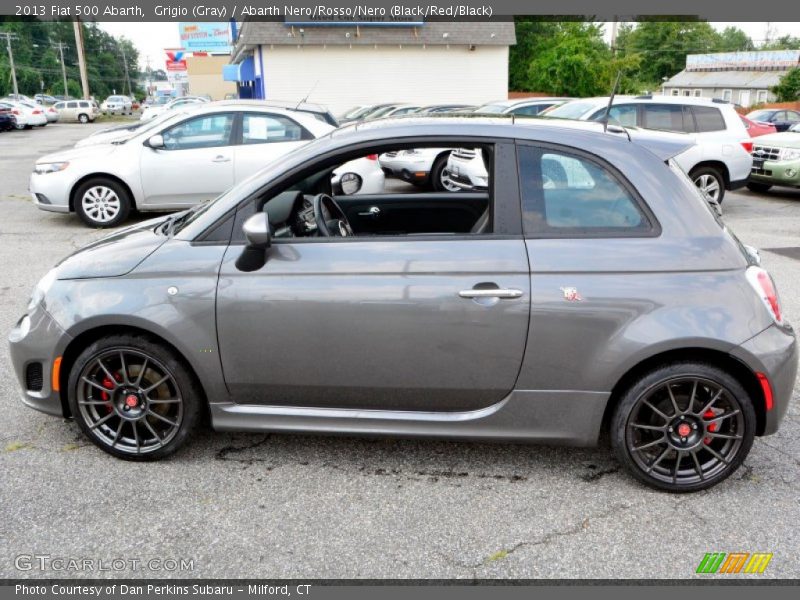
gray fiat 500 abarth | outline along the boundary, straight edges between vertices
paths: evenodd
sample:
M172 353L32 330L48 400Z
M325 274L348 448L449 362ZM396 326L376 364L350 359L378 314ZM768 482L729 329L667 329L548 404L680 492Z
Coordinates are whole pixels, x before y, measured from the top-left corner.
M90 244L57 264L36 286L26 312L10 334L11 353L25 404L46 413L74 418L92 442L115 457L152 461L177 451L208 412L214 429L456 438L590 446L606 431L619 461L641 482L669 491L697 491L722 481L741 465L757 436L775 433L788 407L798 362L794 331L783 319L776 287L754 250L741 244L672 159L687 148L673 136L604 130L602 124L455 116L384 120L341 128L296 150L215 199L183 212L136 224ZM452 149L467 172L452 175L481 184L457 190L425 191L387 176L382 193L359 193L358 178L377 165L378 154L429 148ZM332 172L356 158L364 162L343 192Z

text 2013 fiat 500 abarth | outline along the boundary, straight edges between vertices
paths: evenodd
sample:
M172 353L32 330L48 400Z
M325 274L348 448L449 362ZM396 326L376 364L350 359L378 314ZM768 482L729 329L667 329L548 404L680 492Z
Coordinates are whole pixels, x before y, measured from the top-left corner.
M726 229L672 158L686 149L684 143L638 131L612 134L596 123L536 122L518 124L502 119L453 117L383 121L340 129L301 148L212 201L176 215L139 223L86 246L54 267L36 287L25 314L10 335L12 357L26 404L49 414L71 416L98 447L122 459L145 460L166 457L184 444L206 410L217 430L290 431L485 439L587 446L606 428L618 459L636 479L670 492L698 490L720 482L740 466L756 437L774 433L787 409L796 375L797 349L793 330L783 319L775 285L752 249L744 246ZM345 161L398 149L458 147L482 157L489 177L487 188L427 192L388 178L382 194L335 196L330 173Z

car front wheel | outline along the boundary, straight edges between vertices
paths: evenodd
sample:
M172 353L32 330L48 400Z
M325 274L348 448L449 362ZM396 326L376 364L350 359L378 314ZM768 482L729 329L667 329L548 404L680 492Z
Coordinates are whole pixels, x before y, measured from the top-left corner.
M203 397L193 376L175 353L163 345L143 336L133 335L118 335L102 338L85 349L76 360L70 371L68 401L73 416L87 437L104 451L117 457L132 460L156 460L174 453L187 439L199 421Z
M437 158L432 167L431 172L429 177L431 186L434 191L441 192L443 191L456 192L461 189L452 182L446 169L449 156L449 153L445 153Z
M115 226L125 221L129 214L131 207L131 202L128 192L118 182L104 178L95 178L84 182L75 192L75 211L84 223L92 227L102 228Z
M612 447L620 463L636 478L652 487L673 492L691 492L708 488L724 480L740 466L749 452L754 439L756 420L753 404L739 381L723 370L709 364L690 362L678 362L655 369L632 384L622 396L613 416L611 434Z
M725 193L725 180L721 172L712 167L700 167L692 171L690 175L696 186L703 192L718 203L722 203Z

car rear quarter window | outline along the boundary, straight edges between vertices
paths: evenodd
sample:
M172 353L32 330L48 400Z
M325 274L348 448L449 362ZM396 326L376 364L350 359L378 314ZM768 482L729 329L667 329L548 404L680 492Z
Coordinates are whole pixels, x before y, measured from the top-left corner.
M654 230L652 223L629 187L607 168L596 161L578 153L524 145L518 151L519 171L525 235L533 237L620 237L650 235Z
M243 116L242 127L242 144L256 144L301 141L313 137L303 127L294 121L282 115L260 113L247 113Z
M722 131L726 129L725 121L721 112L717 107L693 106L691 110L694 116L698 132L705 132Z

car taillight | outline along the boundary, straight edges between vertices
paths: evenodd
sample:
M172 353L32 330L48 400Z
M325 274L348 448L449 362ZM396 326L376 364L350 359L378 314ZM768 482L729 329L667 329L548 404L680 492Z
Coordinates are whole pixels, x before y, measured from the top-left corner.
M16 115L20 115L21 114L19 110L15 109L12 112L12 114Z
M378 160L378 154L370 154L365 157L369 160L373 160L374 161Z
M752 153L753 147L753 142L749 140L745 141L742 141L741 144L745 151L749 153Z
M782 324L782 314L780 306L780 302L776 288L772 279L768 272L760 267L754 266L750 266L746 271L746 276L748 281L767 309L776 323Z
M33 109L32 114L36 115L41 114L43 113L39 110L34 110Z

